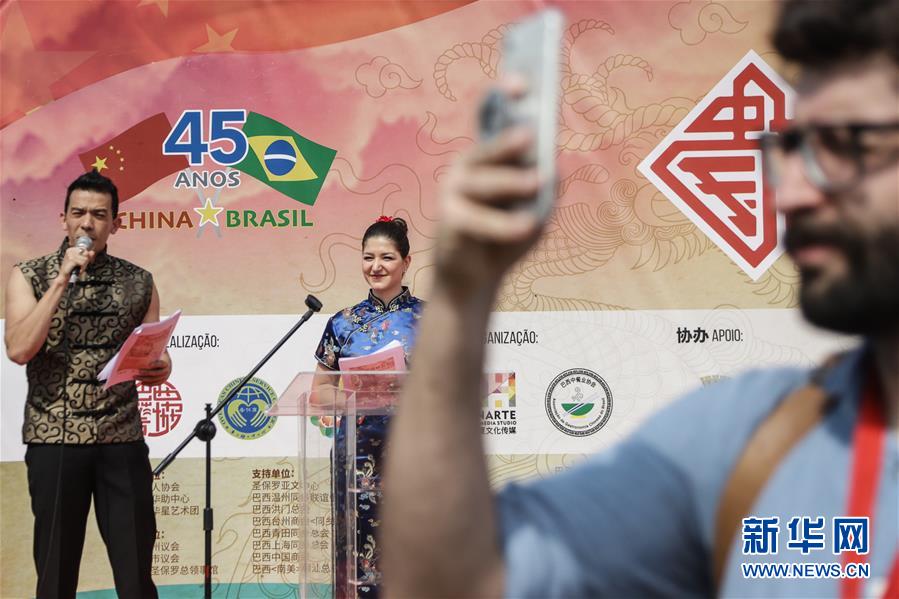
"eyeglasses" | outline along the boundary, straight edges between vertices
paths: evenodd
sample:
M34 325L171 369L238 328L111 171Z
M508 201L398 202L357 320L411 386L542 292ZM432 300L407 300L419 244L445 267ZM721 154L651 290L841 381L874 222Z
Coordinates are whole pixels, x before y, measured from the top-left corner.
M802 159L807 177L816 187L827 193L843 191L857 184L865 175L889 166L899 158L899 121L884 123L813 124L789 129L775 133L764 133L759 138L765 177L771 186L776 186L781 178L786 160L791 153L798 150Z

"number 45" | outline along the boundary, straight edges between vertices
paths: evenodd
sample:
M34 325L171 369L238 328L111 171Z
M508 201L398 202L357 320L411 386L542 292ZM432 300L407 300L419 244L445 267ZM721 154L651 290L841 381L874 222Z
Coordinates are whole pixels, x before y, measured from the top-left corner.
M163 155L187 155L191 166L201 165L206 154L215 162L224 166L233 165L243 160L248 150L248 144L244 132L237 127L246 121L246 110L210 110L210 135L207 142L205 137L201 110L185 110L163 142L162 151ZM231 142L232 150L226 151L219 147L210 151L209 146L219 141Z

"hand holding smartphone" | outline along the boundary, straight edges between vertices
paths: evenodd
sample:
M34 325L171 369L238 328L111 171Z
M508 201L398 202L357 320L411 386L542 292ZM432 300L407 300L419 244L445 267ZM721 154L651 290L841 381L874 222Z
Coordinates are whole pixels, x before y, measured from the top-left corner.
M532 126L535 133L535 143L522 159L524 166L536 165L541 186L536 197L517 208L533 210L539 218L546 219L551 212L556 194L555 140L557 131L560 49L564 19L558 10L548 9L539 12L509 29L504 37L503 74L519 76L526 83L527 91L521 96L512 98L495 90L486 97L480 111L481 139L488 140L511 125L524 124Z

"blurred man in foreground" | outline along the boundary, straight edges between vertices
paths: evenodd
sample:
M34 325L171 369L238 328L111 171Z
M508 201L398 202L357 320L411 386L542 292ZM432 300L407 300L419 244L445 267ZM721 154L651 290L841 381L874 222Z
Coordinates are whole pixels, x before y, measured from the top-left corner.
M434 293L422 321L406 393L392 431L387 474L383 539L386 589L394 596L624 597L714 595L736 596L899 597L899 495L897 437L899 425L899 8L897 0L794 0L784 3L772 40L782 56L803 66L794 121L789 130L762 139L766 176L776 187L778 207L787 219L786 247L801 271L801 311L810 322L827 329L863 335L863 344L818 370L768 369L701 390L668 407L614 449L565 474L491 494L479 428L484 331L501 276L539 237L540 223L526 213L503 207L537 192L537 174L515 165L533 137L525 130L511 130L468 154L456 167L443 193ZM744 539L796 525L801 540L825 540L827 549L762 555ZM825 576L754 577L743 565L779 562L836 566ZM870 577L855 577L859 564L868 565Z

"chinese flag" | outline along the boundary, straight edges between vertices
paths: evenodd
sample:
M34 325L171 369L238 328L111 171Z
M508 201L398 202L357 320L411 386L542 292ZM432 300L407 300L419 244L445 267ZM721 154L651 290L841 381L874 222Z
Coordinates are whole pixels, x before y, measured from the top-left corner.
M185 156L168 156L162 154L162 143L171 130L171 124L164 113L159 113L144 120L95 148L79 155L80 160L86 170L96 169L115 183L118 189L120 203L136 195L163 177L188 167L188 162Z

